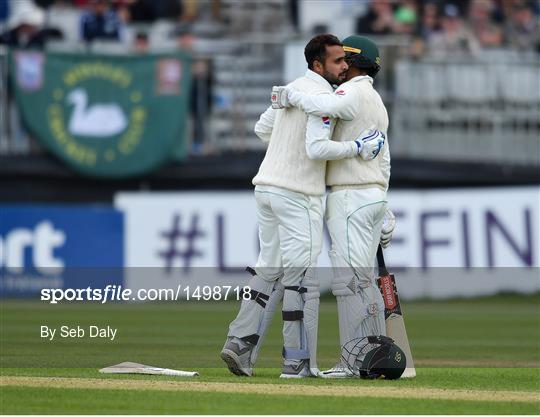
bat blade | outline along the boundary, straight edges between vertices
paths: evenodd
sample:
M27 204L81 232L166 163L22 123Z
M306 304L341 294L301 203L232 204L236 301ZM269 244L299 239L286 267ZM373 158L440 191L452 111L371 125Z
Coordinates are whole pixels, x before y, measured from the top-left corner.
M416 372L408 338L398 294L397 287L394 275L386 273L378 278L377 282L385 304L385 319L387 336L391 337L395 342L405 353L407 366L401 378L412 378L416 376Z

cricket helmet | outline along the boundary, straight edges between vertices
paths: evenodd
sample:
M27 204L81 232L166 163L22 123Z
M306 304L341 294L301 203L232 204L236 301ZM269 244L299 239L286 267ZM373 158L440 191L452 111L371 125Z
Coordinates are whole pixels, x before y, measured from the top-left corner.
M342 348L342 361L354 375L364 379L373 379L383 377L386 379L398 379L403 373L406 367L406 358L405 354L394 342L391 338L384 336L366 336L368 337L354 339L346 343Z
M345 59L348 65L361 69L365 69L371 77L375 77L380 69L381 60L378 47L372 40L366 37L355 35L353 35L346 38L342 41L344 50L346 55Z

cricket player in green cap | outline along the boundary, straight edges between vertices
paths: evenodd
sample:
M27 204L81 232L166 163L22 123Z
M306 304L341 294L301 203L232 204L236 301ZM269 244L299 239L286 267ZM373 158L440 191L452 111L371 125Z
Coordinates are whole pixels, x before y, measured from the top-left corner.
M332 188L327 198L325 218L332 240L332 249L329 253L334 272L331 287L337 299L340 339L341 346L354 339L374 335L385 335L384 304L376 284L375 263L378 244L388 246L395 223L395 217L387 207L387 192L390 175L390 156L388 142L386 137L386 144L373 152L379 153L379 157L368 160L358 158L331 161L327 162L326 184ZM342 41L348 67L347 81L339 86L335 92L313 95L286 87L274 87L272 95L278 97L280 107L296 106L310 114L338 119L332 138L335 142L340 142L351 134L369 128L381 131L386 136L389 123L387 111L381 98L373 86L373 80L380 69L381 63L378 47L370 38L352 35ZM350 370L341 363L319 375L328 378L341 378L350 376Z

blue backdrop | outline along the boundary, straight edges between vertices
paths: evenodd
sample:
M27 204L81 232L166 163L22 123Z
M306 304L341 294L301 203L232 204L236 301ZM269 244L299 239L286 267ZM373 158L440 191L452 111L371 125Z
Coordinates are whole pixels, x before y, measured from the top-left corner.
M72 288L103 287L109 284L121 284L123 280L124 252L123 214L115 209L104 207L92 208L80 206L38 206L0 205L0 288L3 296L29 296L39 293L42 288Z

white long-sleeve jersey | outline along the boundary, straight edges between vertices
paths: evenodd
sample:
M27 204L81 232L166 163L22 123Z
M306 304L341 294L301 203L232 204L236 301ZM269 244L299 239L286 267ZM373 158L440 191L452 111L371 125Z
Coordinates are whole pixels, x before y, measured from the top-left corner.
M355 157L358 155L358 145L354 142L354 138L348 141L340 142L331 141L331 136L334 129L336 121L332 118L324 116L312 115L308 115L306 130L306 151L309 158L316 160L334 160ZM269 107L261 116L254 129L257 136L265 142L269 142L271 137L272 130L276 115L277 110ZM323 78L313 72L308 70L308 77L322 82L327 83Z
M293 108L281 110L276 110L269 107L261 116L254 129L258 137L269 144L268 150L257 175L253 180L254 185L272 185L311 195L324 195L326 165L323 161L336 159L356 157L358 153L358 147L354 141L350 141L339 143L330 140L336 121L328 117L311 116L307 117L303 111ZM305 76L291 83L292 88L300 88L304 91L313 94L330 93L334 90L325 79L312 71L308 70ZM304 171L302 175L292 175L300 171ZM316 170L307 174L305 169ZM301 129L302 139L297 137ZM290 163L295 167L284 167ZM305 157L309 162L305 163ZM301 165L306 165L304 169Z
M306 127L308 118L304 111L297 108L290 108L279 110L268 109L261 116L255 127L255 133L262 139L269 142L267 150L258 172L251 182L255 185L267 185L279 187L309 195L323 195L325 191L325 178L326 162L309 158L306 151ZM293 88L311 94L318 94L333 91L331 85L323 78L309 69L305 76L298 78L289 85Z
M362 131L372 126L386 134L387 140L378 157L370 161L365 161L359 158L354 158L331 161L327 165L326 184L335 187L368 188L377 187L387 191L390 175L390 155L387 131L389 125L387 112L381 98L372 85L373 81L370 76L358 76L341 85L333 94L328 93L316 95L312 95L293 89L288 96L291 104L299 107L308 113L322 117L339 118L333 133L333 140L337 142L343 142L358 136Z

